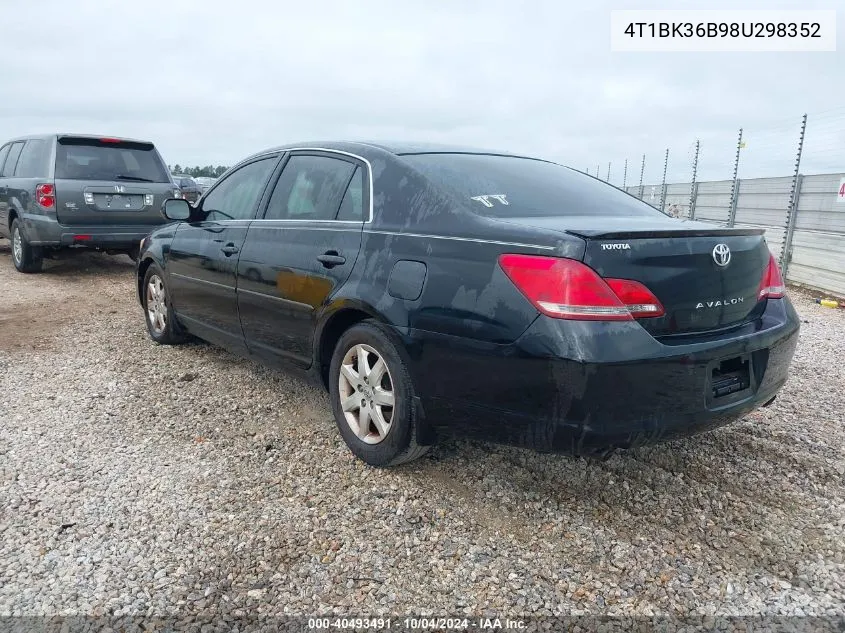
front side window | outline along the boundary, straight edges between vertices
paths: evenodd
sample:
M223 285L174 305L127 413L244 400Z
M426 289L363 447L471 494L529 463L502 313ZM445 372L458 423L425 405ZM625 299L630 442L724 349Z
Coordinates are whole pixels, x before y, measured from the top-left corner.
M295 155L290 158L276 184L265 215L265 219L334 220L357 165L347 161L323 156Z
M557 217L574 215L664 217L661 213L649 205L608 184L560 165L536 159L480 154L432 153L403 155L402 159L419 171L436 185L464 202L477 213L490 217L512 218L527 217Z
M14 142L11 146L3 168L2 176L7 177L12 177L14 173L17 163L23 147L24 142Z
M202 204L202 209L207 220L253 219L257 204L266 183L276 163L277 159L273 157L252 162L233 172L217 185L205 198Z
M27 141L20 155L15 172L15 176L25 178L45 178L48 174L48 159L47 154L50 147L49 143L42 139L35 139Z

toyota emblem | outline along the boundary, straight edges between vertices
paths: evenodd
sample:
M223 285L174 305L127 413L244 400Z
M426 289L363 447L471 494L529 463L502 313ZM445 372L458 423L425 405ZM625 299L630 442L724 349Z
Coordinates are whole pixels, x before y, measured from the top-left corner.
M720 243L715 246L712 252L712 257L717 265L723 267L728 265L731 259L731 252L729 247L725 243Z

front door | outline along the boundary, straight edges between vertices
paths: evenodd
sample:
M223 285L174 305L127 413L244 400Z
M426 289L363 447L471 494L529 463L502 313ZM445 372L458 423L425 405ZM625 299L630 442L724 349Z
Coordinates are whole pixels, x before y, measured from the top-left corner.
M238 304L247 346L252 354L271 362L286 360L303 367L311 366L316 312L349 276L360 249L365 212L369 216L368 166L354 158L341 153L299 151L290 156L275 185L263 216L251 224L238 263Z
M197 221L181 224L177 228L168 257L169 280L173 305L180 321L189 331L207 340L237 351L245 351L236 298L236 272L238 259L249 227L278 158L273 156L248 163L234 171L219 182L203 201L201 208L195 211Z

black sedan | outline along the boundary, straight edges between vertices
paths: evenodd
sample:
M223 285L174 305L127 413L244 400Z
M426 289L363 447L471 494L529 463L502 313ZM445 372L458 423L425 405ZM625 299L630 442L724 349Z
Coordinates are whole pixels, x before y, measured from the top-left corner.
M597 179L548 161L508 154L429 146L338 142L281 147L255 155L227 171L194 208L182 200L166 200L162 213L174 222L157 229L142 242L137 272L138 293L150 335L157 342L171 344L193 335L269 365L299 369L328 388L338 429L353 453L373 466L391 465L417 458L445 432L542 449L601 458L612 451L713 429L771 402L786 381L800 325L760 229L730 228L667 217L639 200Z

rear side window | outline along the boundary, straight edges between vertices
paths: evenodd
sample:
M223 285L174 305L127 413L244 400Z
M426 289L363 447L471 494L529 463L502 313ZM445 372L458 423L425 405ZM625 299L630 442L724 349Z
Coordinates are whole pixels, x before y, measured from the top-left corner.
M64 138L59 140L56 159L56 178L63 179L92 180L109 180L169 183L170 179L167 171L151 143L106 140L90 138Z
M7 157L3 167L3 171L1 175L5 177L12 177L24 144L23 142L14 142L11 146Z
M350 181L340 206L337 217L338 220L353 221L364 221L364 216L363 211L364 171L359 165Z
M266 219L329 220L335 219L350 180L356 168L355 164L342 160L320 156L295 155L290 158L276 184L264 217Z
M46 178L49 172L48 157L50 146L48 142L42 139L34 139L27 141L20 155L15 172L15 176L25 178Z
M560 165L533 159L477 154L432 153L407 155L401 157L436 185L462 200L477 213L490 217L550 217L576 215L609 216L663 216L656 209L610 185Z
M0 177L3 173L3 167L6 158L9 152L11 146L12 145L8 144L0 148Z

